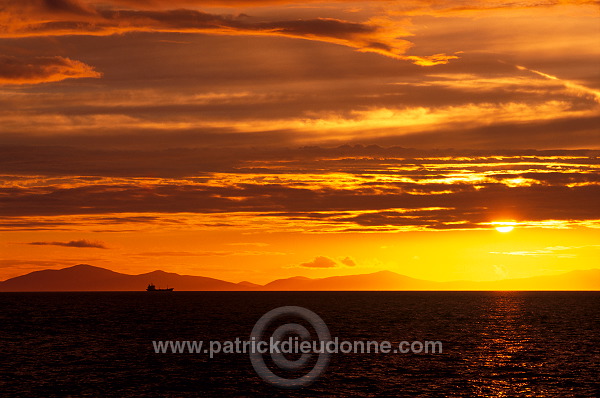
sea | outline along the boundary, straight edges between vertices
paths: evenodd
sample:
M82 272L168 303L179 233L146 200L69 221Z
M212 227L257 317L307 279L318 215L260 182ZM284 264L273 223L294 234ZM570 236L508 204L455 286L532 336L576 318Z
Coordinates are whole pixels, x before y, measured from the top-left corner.
M600 292L175 292L0 293L0 396L7 397L512 397L600 397ZM443 352L331 353L328 364L308 386L294 390L284 389L260 378L247 354L236 352L211 355L201 352L156 352L154 344L159 341L230 341L249 338L258 320L273 309L290 306L304 308L317 315L327 327L332 339L336 336L341 341L387 341L395 348L402 342L440 341ZM293 376L288 369L282 374L284 378L300 377L311 370L309 366ZM268 357L264 362L276 375L278 370ZM309 330L313 324L302 319L296 322Z

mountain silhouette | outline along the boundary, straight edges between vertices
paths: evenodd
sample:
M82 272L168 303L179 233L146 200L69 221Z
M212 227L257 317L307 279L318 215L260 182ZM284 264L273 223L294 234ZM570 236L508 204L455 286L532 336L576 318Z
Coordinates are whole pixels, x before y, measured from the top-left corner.
M250 290L258 290L262 288L262 286L258 284L253 283L248 281L244 281L237 283L240 286Z
M181 275L158 270L147 273L136 275L124 274L85 264L78 265L58 270L41 270L0 282L0 291L133 291L144 290L149 283L153 283L158 287L174 287L178 290L226 291L239 290L250 290L249 288L236 284L212 278L199 276Z
M36 271L0 282L0 291L141 291L151 282L159 288L174 287L176 291L346 291L369 290L544 290L600 290L600 269L580 270L558 275L479 282L468 281L436 282L412 278L389 271L380 271L375 273L332 277L314 279L300 276L275 280L264 285L260 285L249 282L234 283L207 277L177 274L158 270L137 275L131 275L85 264L57 270L46 270Z
M306 291L315 290L340 290L344 291L363 290L438 290L433 287L436 283L428 281L412 278L389 271L380 271L375 273L344 276L338 276L316 279L312 279L304 277L295 277L284 279L279 279L264 285L264 290L282 290L286 291L295 290Z

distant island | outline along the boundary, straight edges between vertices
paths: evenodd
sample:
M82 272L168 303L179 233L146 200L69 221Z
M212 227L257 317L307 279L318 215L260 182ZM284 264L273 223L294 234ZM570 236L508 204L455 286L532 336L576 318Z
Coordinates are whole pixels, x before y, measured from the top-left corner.
M469 281L437 282L412 278L389 271L380 271L374 273L313 279L304 277L294 277L275 280L264 285L247 282L234 283L208 277L184 275L157 270L152 272L135 275L120 273L103 268L85 264L81 264L57 270L46 270L36 271L0 282L0 292L53 291L144 291L149 282L161 286L173 286L178 291L439 291L464 291L533 290L550 290L554 291L569 290L596 291L600 290L600 269L582 270L574 271L559 275L477 282Z

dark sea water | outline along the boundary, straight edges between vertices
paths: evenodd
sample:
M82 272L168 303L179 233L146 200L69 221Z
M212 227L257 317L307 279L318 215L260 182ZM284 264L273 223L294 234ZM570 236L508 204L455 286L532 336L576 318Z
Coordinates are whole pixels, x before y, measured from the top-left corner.
M580 292L196 292L154 293L133 292L129 293L0 293L0 396L34 397L284 397L375 397L379 396L464 397L472 396L593 397L599 395L600 359L600 293ZM231 340L248 337L256 321L270 309L288 305L302 306L315 312L326 322L332 335L344 340L386 340L391 341L438 340L443 342L443 354L333 354L327 371L311 386L297 391L281 390L266 383L256 375L247 354L220 354L211 359L202 354L156 354L152 345L152 340Z

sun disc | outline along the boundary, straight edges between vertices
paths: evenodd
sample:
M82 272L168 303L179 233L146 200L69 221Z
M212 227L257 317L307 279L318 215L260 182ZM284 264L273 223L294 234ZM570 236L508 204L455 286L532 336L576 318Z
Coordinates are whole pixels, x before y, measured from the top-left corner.
M496 227L496 230L500 232L505 233L512 231L515 228L512 226L500 226Z

